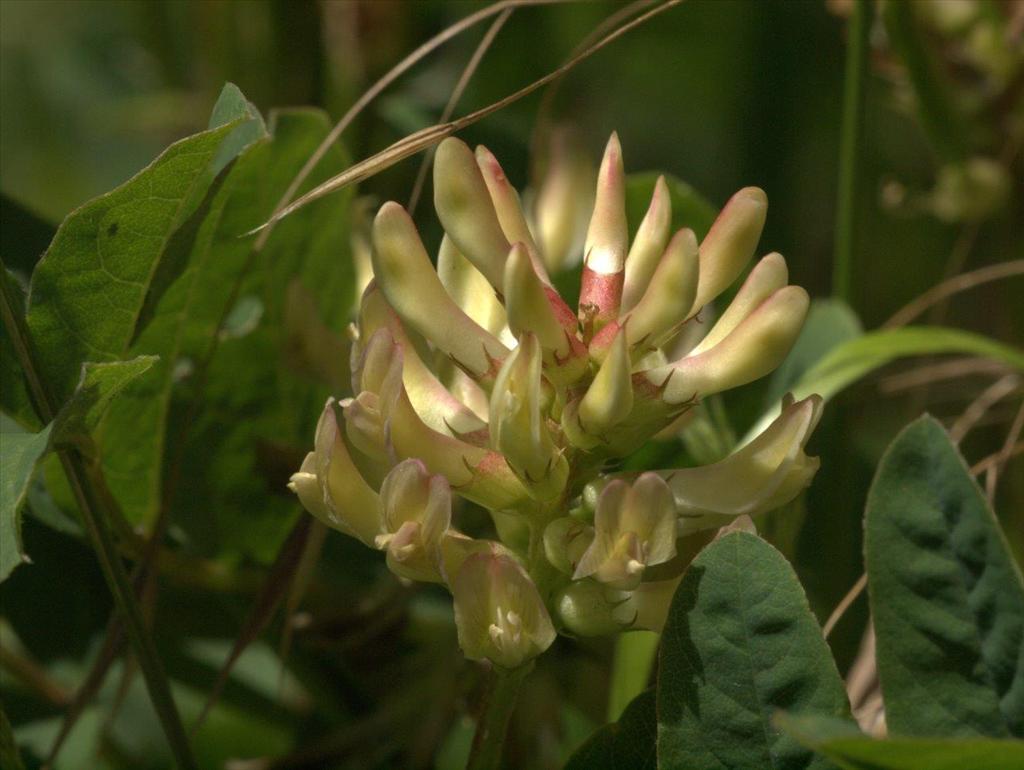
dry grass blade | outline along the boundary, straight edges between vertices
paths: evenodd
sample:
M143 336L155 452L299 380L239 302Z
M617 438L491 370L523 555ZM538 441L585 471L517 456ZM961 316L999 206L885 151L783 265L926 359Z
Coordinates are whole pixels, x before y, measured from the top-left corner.
M1004 464L1010 459L1024 453L1024 441L1019 441L1007 451L1002 449L987 456L970 468L971 475L976 476L987 471L994 466Z
M953 425L949 431L950 437L954 443L959 443L995 404L1018 389L1021 383L1021 378L1015 374L1008 374L997 380L982 391L970 404Z
M682 0L668 0L618 28L602 38L596 43L555 70L504 98L494 103L453 121L428 127L412 134L367 159L356 164L310 191L272 217L265 223L249 233L250 235L265 230L281 219L306 205L327 195L382 171L420 151L438 143L445 138L541 88L556 79L634 28L682 2Z
M255 244L256 250L261 250L266 243L272 229L271 225L283 216L282 212L293 199L302 184L324 156L330 147L368 104L393 82L424 57L463 31L492 16L519 7L555 4L569 0L501 0L462 19L422 44L404 58L368 89L346 112L308 159L291 183L275 207L273 216Z
M488 29L472 55L455 86L441 115L440 122L445 123L450 119L463 93L484 55L493 43L498 33L511 15L513 9L509 8L499 15ZM408 212L412 215L417 206L433 156L432 152L424 156L419 168L407 208Z
M827 639L835 627L845 614L849 608L865 589L867 585L867 576L865 572L837 605L826 622L823 628L823 636Z
M234 665L244 651L263 631L269 623L276 609L288 590L304 549L310 530L311 517L302 514L280 551L267 576L263 589L254 604L220 671L201 712L192 726L191 735L195 736L220 696Z
M1004 464L1013 456L1014 448L1024 429L1024 403L1022 403L1016 415L995 463L986 469L986 494L990 505L994 505L999 472Z
M995 264L956 276L933 287L916 298L898 311L883 324L881 328L893 328L903 326L915 319L930 307L947 298L961 292L992 281L1024 275L1024 260L1015 260L1008 262Z

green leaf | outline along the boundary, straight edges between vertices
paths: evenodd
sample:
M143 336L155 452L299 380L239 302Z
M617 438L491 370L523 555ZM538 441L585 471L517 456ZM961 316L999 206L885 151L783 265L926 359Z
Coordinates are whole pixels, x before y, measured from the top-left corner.
M565 766L565 770L655 770L657 766L656 745L657 728L656 717L656 695L653 689L641 693L624 710L618 722L606 725L594 733L573 755Z
M38 460L47 450L52 424L37 433L7 432L0 434L0 581L5 580L17 566L27 560L22 545L20 512Z
M978 334L944 327L916 327L912 326L868 333L838 345L799 379L790 389L797 401L815 393L827 401L847 387L879 368L900 358L914 356L957 353L990 358L1024 372L1024 351ZM741 444L746 443L761 432L780 412L777 404L764 414L748 432Z
M685 227L692 228L699 239L703 239L718 213L718 209L710 203L691 186L671 174L664 175L669 190L672 209L672 231ZM661 174L654 172L628 174L626 188L627 219L631 228L631 234L638 227L647 210L657 179Z
M254 239L239 237L267 219L284 190L331 127L324 113L314 110L288 110L271 118L271 134L248 148L229 171L198 232L185 270L160 299L152 320L130 351L133 355L155 354L161 357L152 374L126 390L117 410L110 411L101 426L101 454L108 484L133 522L147 522L155 516L161 499L162 471L182 458L181 472L169 471L188 485L188 495L176 494L176 520L211 553L227 548L271 562L292 524L297 506L284 484L302 457L276 462L270 472L260 464L268 455L267 442L293 444L297 450L310 442L316 416L328 392L290 374L286 362L290 341L283 331L286 288L292 279L302 280L331 327L340 332L350 318L355 299L354 274L348 252L350 191L316 202L279 223L261 253L253 253ZM220 325L239 306L240 298L261 308L245 334L223 334ZM347 162L341 150L334 146L311 176L310 184L328 177ZM182 427L188 425L184 449L180 446Z
M135 379L151 369L158 360L158 356L140 356L130 360L102 363L83 363L79 383L71 397L55 418L54 442L58 443L67 442L78 442L91 435L117 395Z
M959 736L1024 737L1024 584L992 511L941 424L926 415L899 433L881 460L867 500L865 546L870 604L875 623L878 665L889 728L895 734L946 737Z
M50 385L58 402L65 401L74 388L83 362L122 359L136 333L136 326L163 259L186 246L173 236L199 210L215 179L213 163L225 141L241 123L252 118L239 114L232 122L174 143L144 170L117 189L83 205L67 217L33 273L26 320L36 346L44 380Z
M724 768L825 768L831 766L772 725L772 714L777 710L845 716L849 710L845 690L825 641L791 566L772 546L749 532L733 532L714 541L692 562L675 594L663 635L658 686L658 753L660 770L720 770Z
M873 739L859 733L855 725L839 721L814 717L787 717L778 720L784 730L805 745L830 759L841 767L851 770L967 770L1024 770L1024 741L969 738L901 738Z

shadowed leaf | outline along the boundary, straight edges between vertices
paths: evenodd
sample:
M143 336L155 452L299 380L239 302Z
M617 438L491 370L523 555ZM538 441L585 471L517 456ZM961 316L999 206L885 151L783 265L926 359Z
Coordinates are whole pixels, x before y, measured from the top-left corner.
M944 428L927 415L911 424L894 440L880 463L867 500L865 548L870 604L875 623L878 666L890 732L897 734L944 737L963 736L1024 737L1024 585L994 515Z

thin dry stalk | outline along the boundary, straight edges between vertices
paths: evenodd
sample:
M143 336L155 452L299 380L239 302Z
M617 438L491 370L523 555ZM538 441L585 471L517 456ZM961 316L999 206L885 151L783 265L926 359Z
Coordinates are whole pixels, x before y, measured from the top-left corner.
M971 467L970 470L971 475L976 476L987 471L990 468L996 465L1004 464L1012 458L1024 453L1024 441L1019 441L1011 447L1009 452L1005 452L1002 449L987 456Z
M460 76L441 115L440 122L444 123L449 121L470 80L477 69L484 55L493 43L498 33L511 15L514 9L510 7L500 14L488 29L478 45ZM410 216L414 215L433 157L432 149L423 158L419 167L407 207Z
M830 615L823 628L823 636L827 639L838 623L845 614L849 608L857 599L867 586L867 576L865 572L847 593L840 601Z
M950 429L950 437L954 443L960 443L970 431L986 414L993 406L1007 396L1013 393L1020 387L1021 379L1017 374L1007 374L994 382L982 391L971 403L956 421Z
M546 143L546 135L552 122L550 116L562 79L558 78L552 81L542 94L530 142L530 157L533 162L531 170L533 182L536 186L540 181L539 170L544 159ZM584 50L602 35L647 7L653 5L656 0L635 0L607 17L574 48L569 56L574 56Z
M257 252L264 247L273 229L272 225L286 214L282 213L312 171L322 159L328 150L366 106L394 81L424 57L463 31L492 16L517 7L553 4L569 0L501 0L468 16L452 25L422 44L404 58L368 89L346 112L305 163L275 207L274 214L257 240L255 246Z
M924 292L898 311L883 324L881 328L896 328L907 324L919 316L930 307L941 301L958 293L992 281L1024 275L1024 260L1014 260L1009 262L995 264L956 276L941 283Z
M613 31L582 53L574 57L555 70L504 98L494 103L455 120L428 127L412 134L328 180L287 206L249 234L264 231L275 223L302 207L331 193L376 174L448 137L532 93L557 78L634 28L682 2L682 0L667 0L662 4Z
M1018 410L1003 446L999 453L997 461L986 470L986 494L990 505L994 505L998 476L1002 467L1010 458L1024 428L1024 402Z
M889 375L879 381L879 390L884 393L891 394L913 389L923 385L975 375L991 375L998 376L1009 373L1008 367L1003 363L982 358L968 357L916 366L898 374Z

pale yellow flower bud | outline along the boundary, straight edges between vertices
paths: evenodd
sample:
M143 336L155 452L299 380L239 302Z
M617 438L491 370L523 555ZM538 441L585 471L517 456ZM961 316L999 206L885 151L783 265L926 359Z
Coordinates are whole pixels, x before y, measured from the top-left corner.
M699 275L698 249L696 237L691 229L682 229L672 238L658 264L648 287L634 308L622 322L627 331L630 347L645 350L657 348L689 317L697 290Z
M472 150L462 141L450 136L437 147L434 163L434 198L436 211L445 230L461 253L467 257L499 292L503 291L504 264L510 245L503 232L486 184Z
M628 245L628 231L625 209L625 182L621 147L617 135L613 133L607 145L599 174L594 208L584 248L584 261L579 302L579 317L590 337L618 316L624 281L624 268Z
M568 465L561 451L555 447L546 420L546 404L550 402L550 395L545 395L545 387L542 380L542 361L540 345L534 335L526 334L521 339L519 345L506 360L496 379L491 398L489 424L492 447L503 454L534 497L544 500L554 497L564 488L568 473Z
M670 193L664 176L659 176L656 182L649 207L638 229L625 262L625 275L622 302L622 311L627 312L633 308L647 289L668 243L671 232L672 210Z
M582 258L585 236L594 201L594 169L590 160L579 148L576 136L568 129L556 129L552 134L547 170L535 198L533 208L534 233L547 269L551 274L570 268Z
M608 354L580 402L571 404L563 413L562 423L568 437L573 443L583 448L595 447L606 432L623 421L631 412L633 405L633 387L626 329L621 329L615 338Z
M537 258L539 250L527 224L518 193L508 180L497 158L485 147L481 145L476 148L475 157L486 185L500 225L505 237L510 244L521 243L528 249L538 275L545 284L550 283L545 265Z
M581 636L592 636L612 634L628 628L636 621L637 613L630 592L615 589L594 580L586 579L572 583L560 592L556 599L555 604L558 619L568 632Z
M767 211L767 197L760 188L748 187L736 192L720 213L709 232L700 245L700 277L694 307L697 311L716 297L733 282L753 256L765 222Z
M499 362L508 354L508 349L490 333L475 322L455 304L442 285L424 248L412 220L401 206L395 203L386 203L375 218L373 235L374 243L373 264L377 281L389 304L406 323L478 377L493 376Z
M788 286L774 292L715 346L696 355L689 355L677 361L645 372L647 380L662 389L662 397L667 404L679 404L748 383L774 370L788 354L802 327L809 305L807 293L800 287Z

